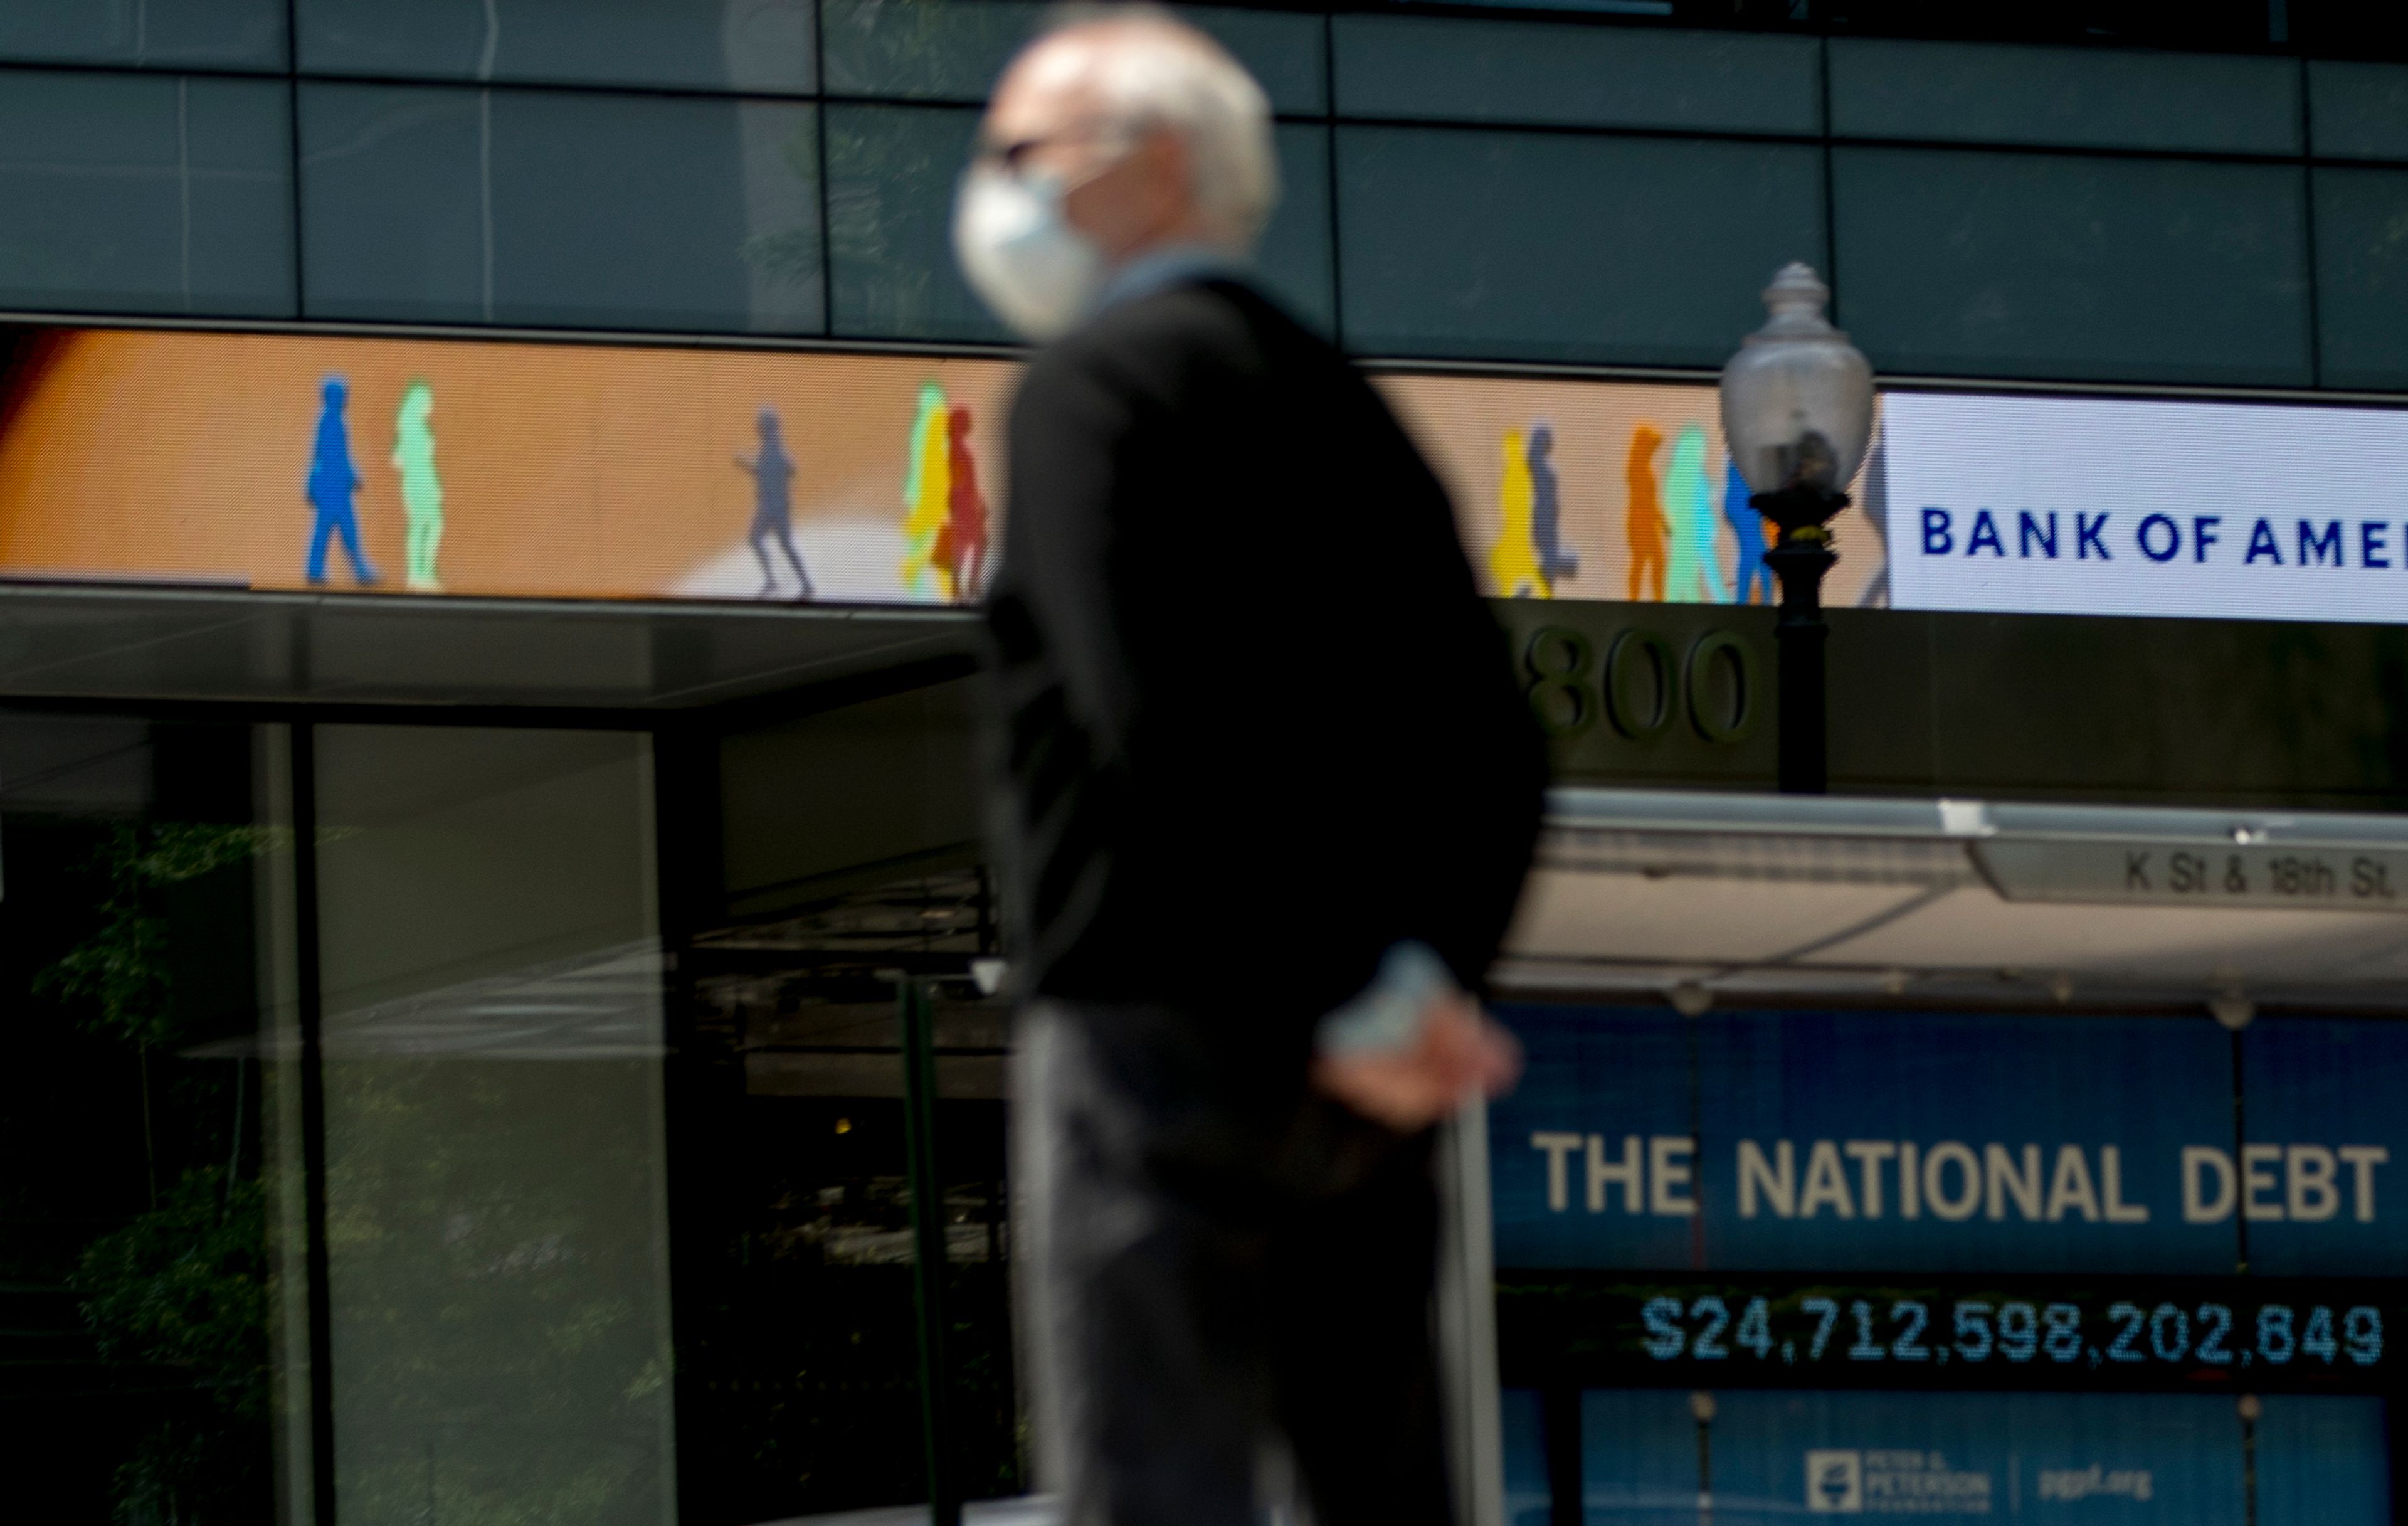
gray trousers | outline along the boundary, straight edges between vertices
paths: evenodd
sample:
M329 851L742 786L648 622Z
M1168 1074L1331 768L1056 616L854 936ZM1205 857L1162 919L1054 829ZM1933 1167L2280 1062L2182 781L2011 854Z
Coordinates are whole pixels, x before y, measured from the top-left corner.
M1016 1046L1014 1145L1023 1321L1037 1412L1039 1485L1063 1495L1065 1526L1250 1526L1284 1516L1326 1526L1449 1526L1451 1510L1430 1306L1439 1220L1428 1136L1402 1139L1294 1086L1264 1085L1259 1073L1280 1061L1206 1036L1192 1019L1156 1008L1046 1005L1024 1013Z

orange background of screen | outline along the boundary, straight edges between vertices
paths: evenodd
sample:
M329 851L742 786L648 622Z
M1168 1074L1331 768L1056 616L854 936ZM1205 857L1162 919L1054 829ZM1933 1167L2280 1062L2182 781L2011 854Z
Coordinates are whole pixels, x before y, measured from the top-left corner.
M0 568L14 575L193 580L270 588L300 588L315 517L303 494L325 377L347 378L351 454L363 484L354 501L366 553L389 588L402 583L405 520L393 454L396 409L409 382L428 382L446 524L438 566L448 593L584 597L668 597L715 558L752 564L752 480L735 461L758 448L754 419L764 406L779 409L796 471L793 511L798 533L813 519L856 519L901 533L903 478L920 387L932 380L972 413L982 487L992 502L1002 491L1001 421L1018 368L1008 362L729 353L583 346L102 331L67 336L26 390L0 444ZM349 562L337 551L329 558L330 585L351 585ZM812 569L822 583L874 582L878 568L848 579ZM884 540L863 537L863 556L889 559Z
M1548 422L1555 433L1553 458L1561 484L1561 540L1579 562L1578 575L1555 588L1555 597L1621 600L1628 595L1626 464L1635 426L1645 421L1664 438L1653 455L1660 485L1681 430L1693 423L1704 428L1711 508L1716 527L1714 545L1726 592L1732 588L1737 559L1736 541L1722 518L1727 450L1720 426L1718 390L1713 385L1393 375L1380 378L1381 388L1445 482L1454 499L1466 550L1484 588L1490 583L1488 557L1501 532L1499 445L1505 432ZM1831 522L1841 559L1825 583L1824 600L1834 607L1857 605L1886 563L1883 540L1854 506Z
M0 571L15 576L190 581L299 589L314 520L303 494L324 377L346 377L361 536L386 589L401 588L405 519L392 457L396 407L410 382L428 382L446 520L438 568L447 593L541 597L753 597L762 580L749 544L753 482L734 460L757 449L754 420L762 406L778 408L796 468L793 521L823 598L905 602L902 492L920 387L932 381L974 415L972 445L998 544L1004 507L1003 422L1019 367L1011 361L694 351L577 345L94 331L59 336L0 438ZM1484 587L1499 532L1499 443L1506 430L1551 423L1562 500L1561 540L1581 565L1556 597L1619 599L1627 593L1626 457L1634 425L1648 421L1666 438L1655 457L1659 482L1684 425L1706 430L1712 500L1719 520L1725 452L1713 386L1389 374L1378 382L1453 493L1469 558ZM1880 540L1853 509L1833 524L1842 555L1825 590L1833 605L1859 603L1885 562ZM1733 581L1737 547L1725 527L1715 542L1725 586ZM330 585L351 586L350 564L337 550L329 556ZM1375 517L1377 505L1331 505L1331 511Z

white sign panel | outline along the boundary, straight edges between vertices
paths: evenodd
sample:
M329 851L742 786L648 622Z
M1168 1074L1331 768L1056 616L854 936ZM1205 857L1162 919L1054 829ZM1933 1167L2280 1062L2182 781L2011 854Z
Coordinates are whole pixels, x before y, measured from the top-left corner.
M1883 401L1891 604L1910 609L2372 622L2408 622L2408 410L1891 393Z

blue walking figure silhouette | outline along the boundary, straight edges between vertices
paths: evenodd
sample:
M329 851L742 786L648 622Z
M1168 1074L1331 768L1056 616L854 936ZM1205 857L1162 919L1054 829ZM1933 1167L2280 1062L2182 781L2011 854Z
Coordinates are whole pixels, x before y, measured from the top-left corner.
M339 536L359 585L375 584L378 576L362 553L352 497L361 482L351 458L345 412L349 387L341 376L329 376L322 387L322 407L317 425L305 494L316 515L306 568L307 580L313 585L324 584L330 539Z
M1766 547L1763 515L1751 504L1751 491L1734 461L1727 467L1727 485L1724 502L1724 516L1732 528L1738 543L1738 558L1733 601L1743 604L1756 602L1755 592L1760 580L1765 605L1776 602L1773 573L1764 561Z
M748 539L761 565L764 580L761 597L768 597L776 591L776 579L768 548L771 539L781 546L795 575L797 597L811 598L814 589L792 538L790 484L796 468L783 446L779 414L772 409L763 408L756 420L760 443L757 454L751 458L737 456L736 465L754 478L756 491L754 514Z

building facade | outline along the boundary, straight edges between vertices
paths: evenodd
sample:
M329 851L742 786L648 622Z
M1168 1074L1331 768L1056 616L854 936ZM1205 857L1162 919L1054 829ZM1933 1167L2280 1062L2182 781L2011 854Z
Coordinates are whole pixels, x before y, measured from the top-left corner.
M317 1522L1005 1520L1038 1510L1013 1329L1001 928L978 833L974 611L1004 514L1001 428L1019 359L953 270L946 227L980 100L1044 7L991 0L0 0L0 988L22 1044L0 1111L0 1405L19 1490L59 1520ZM1525 6L1185 8L1254 71L1275 105L1283 197L1258 262L1266 284L1364 364L1436 462L1556 753L1548 833L1496 993L1531 1058L1522 1089L1450 1130L1446 1338L1465 1518L1483 1526L1762 1522L1813 1513L2353 1526L2398 1518L2404 1137L2408 749L2408 25L2341 0L1939 7L1842 0L1610 0ZM1765 529L1733 482L1712 382L1787 261L1811 263L1882 380L1881 421L1830 580L1830 798L1778 796ZM1203 537L1242 547L1262 612L1347 570L1298 565L1237 505ZM1408 740L1364 716L1362 767Z

